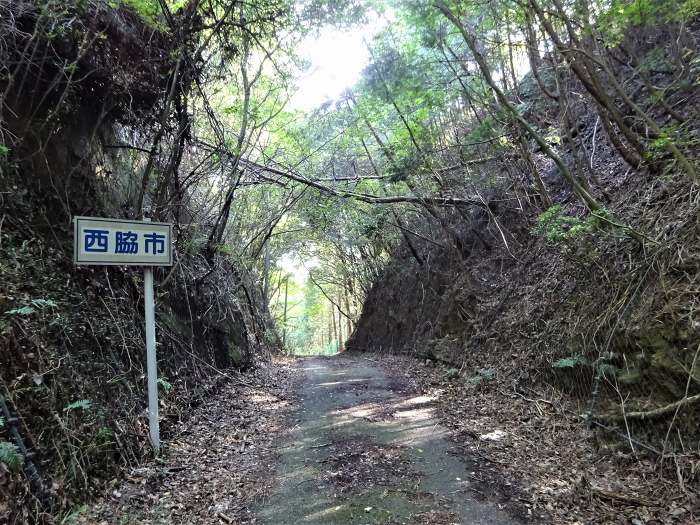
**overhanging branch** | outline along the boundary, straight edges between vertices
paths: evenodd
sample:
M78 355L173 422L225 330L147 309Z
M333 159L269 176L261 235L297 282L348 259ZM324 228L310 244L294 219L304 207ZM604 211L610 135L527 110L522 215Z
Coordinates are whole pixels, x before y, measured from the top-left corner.
M241 159L242 163L252 168L274 174L306 185L314 188L326 194L344 198L350 198L371 204L415 203L420 204L429 204L441 206L462 206L469 205L484 206L481 201L474 199L465 199L450 197L429 197L407 196L378 196L333 188L329 187L314 180L305 177L290 170L285 171L272 167L259 164L245 159Z
M442 206L484 206L483 202L477 199L468 199L452 197L427 197L411 195L407 196L379 196L330 187L314 179L309 179L289 168L282 169L265 165L240 157L239 164L259 175L265 182L282 184L279 180L263 177L263 172L298 182L318 190L322 193L342 198L354 199L371 204L384 204L407 203ZM234 154L224 149L197 139L198 145L210 151L223 155L235 157Z

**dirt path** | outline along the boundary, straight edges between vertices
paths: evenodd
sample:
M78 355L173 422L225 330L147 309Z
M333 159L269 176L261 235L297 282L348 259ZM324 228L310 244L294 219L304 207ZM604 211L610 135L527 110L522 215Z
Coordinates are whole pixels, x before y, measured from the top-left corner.
M303 523L324 525L343 524L503 524L514 522L493 504L477 502L469 491L469 479L475 475L453 452L453 447L447 439L447 431L434 417L431 398L400 395L401 385L392 381L377 363L362 357L339 356L331 358L314 358L301 361L306 376L301 391L301 405L294 428L283 439L280 462L270 495L255 508L259 522L270 525Z
M473 493L485 493L478 480L490 477L478 464L460 459L458 445L448 440L449 433L433 415L434 399L409 392L404 374L392 372L371 357L345 356L280 361L226 384L175 427L164 433L164 455L127 471L122 479L115 479L99 501L74 513L65 523L110 525L163 524L239 524L253 525L316 524L455 525L514 523L496 504L476 501Z

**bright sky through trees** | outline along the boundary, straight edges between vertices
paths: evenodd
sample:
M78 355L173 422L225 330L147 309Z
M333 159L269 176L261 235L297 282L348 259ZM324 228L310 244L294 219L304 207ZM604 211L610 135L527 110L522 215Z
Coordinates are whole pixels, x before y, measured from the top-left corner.
M309 112L325 103L339 98L343 91L351 87L358 81L363 69L369 64L369 53L365 45L390 22L393 17L391 13L381 15L375 14L363 25L344 30L328 27L315 34L311 34L304 39L297 50L300 56L309 63L307 69L301 73L296 82L298 90L290 101L290 108ZM319 262L315 257L309 260L304 260L295 253L289 253L282 256L277 264L285 274L290 274L298 289L290 299L290 318L303 313L299 297L304 298L309 271L318 267ZM293 332L298 331L297 322L289 320ZM283 301L281 292L274 302Z
M292 98L290 103L292 108L309 111L328 101L336 100L344 90L352 86L359 78L362 71L369 61L369 54L363 39L368 41L386 26L392 17L390 13L381 15L370 15L370 20L362 26L342 30L330 27L322 30L317 34L312 34L306 37L299 47L298 52L310 64L297 81L298 90Z

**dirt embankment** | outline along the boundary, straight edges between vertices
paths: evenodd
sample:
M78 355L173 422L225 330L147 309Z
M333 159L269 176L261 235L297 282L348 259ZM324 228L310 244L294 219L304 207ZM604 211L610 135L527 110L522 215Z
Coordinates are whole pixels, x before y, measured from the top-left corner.
M140 269L75 267L72 262L72 216L138 217L133 207L140 184L134 186L134 166L142 174L143 164L134 160L133 138L153 135L163 112L162 98L175 67L174 40L161 29L148 24L133 11L99 2L67 2L60 8L41 8L36 2L0 2L1 77L0 136L0 395L5 403L0 414L0 445L4 454L0 469L0 523L50 522L101 489L122 466L135 467L150 456L145 394L142 273ZM203 253L201 240L208 233L191 224L191 210L184 202L166 220L176 223L175 266L155 271L162 432L165 439L173 433L185 413L221 387L220 368L243 369L268 356L274 344L259 286L223 253ZM183 84L197 71L180 68ZM161 159L155 159L156 169L165 169Z
M656 176L629 171L625 177L605 166L617 163L613 157L603 156L597 162L613 212L656 241L643 246L608 228L582 237L569 246L551 244L535 233L536 215L518 216L498 203L492 207L500 228L506 232L507 248L493 223L483 231L493 248L487 249L475 238L465 237L474 250L464 258L452 251L424 245L422 254L429 263L419 266L405 247L401 247L368 296L348 349L409 354L442 366L441 376L450 378L442 392L445 419L461 432L465 443L487 448L490 465L504 477L518 479L531 490L528 503L541 504L561 522L598 521L601 514L615 520L624 515L635 523L690 523L699 516L698 495L697 447L700 442L700 404L674 404L700 394L697 371L700 336L698 289L700 282L700 191L675 177L660 182ZM475 437L497 426L513 437L509 442L483 443ZM645 417L648 412L660 410L660 416ZM419 367L414 372L422 378L426 372ZM593 517L586 508L601 512Z
M452 373L448 366L404 356L390 355L378 360L416 393L431 398L442 423L454 432L451 438L472 472L469 491L479 499L495 502L524 521L564 524L598 523L685 524L696 523L700 512L692 478L685 473L682 485L677 476L664 476L658 455L644 448L644 443L633 441L634 453L623 436L603 433L587 428L580 417L581 405L552 387L520 387L514 391L507 377L487 379L477 374L461 378ZM671 469L682 468L683 459L666 458Z

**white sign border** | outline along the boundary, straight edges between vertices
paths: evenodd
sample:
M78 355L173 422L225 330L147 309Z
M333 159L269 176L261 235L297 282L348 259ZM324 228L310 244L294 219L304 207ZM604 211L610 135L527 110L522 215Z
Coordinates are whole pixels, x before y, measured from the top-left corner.
M172 235L173 225L170 223L143 221L86 216L73 216L74 236L74 257L73 261L75 266L145 266L143 267L163 266L168 267L173 265L173 256ZM79 243L78 236L79 228L78 224L80 220L87 220L117 223L148 224L168 227L169 231L168 263L160 263L150 264L146 262L116 262L94 261L79 261Z

